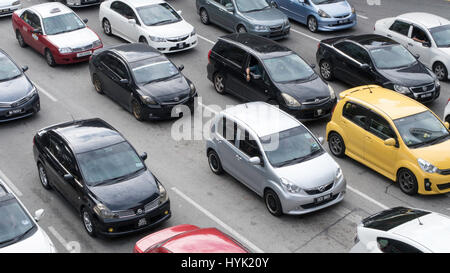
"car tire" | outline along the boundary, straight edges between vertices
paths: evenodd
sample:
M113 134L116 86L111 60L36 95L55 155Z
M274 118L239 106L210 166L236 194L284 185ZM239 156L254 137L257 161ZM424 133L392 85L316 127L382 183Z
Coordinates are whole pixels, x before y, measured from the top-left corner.
M244 27L246 26L240 25L239 24L236 30L237 30L237 33L247 33L247 29Z
M331 132L328 137L328 141L329 147L330 150L333 155L339 158L341 158L345 157L345 149L346 149L344 141L341 136L337 133L335 132Z
M139 39L139 43L147 44L148 46L148 42L146 38L144 37L140 37Z
M334 78L333 72L333 68L330 62L326 60L322 60L320 63L319 68L321 77L325 80L328 81L332 81Z
M266 206L266 207L271 214L278 217L282 215L283 214L282 207L281 203L278 196L273 190L269 189L267 189L264 194L264 199Z
M112 28L110 23L108 19L104 18L106 19L103 19L102 26L104 32L107 36L111 36L112 34Z
M137 100L133 100L131 104L132 104L132 112L135 119L139 121L143 121L144 120L142 106Z
M418 185L416 177L410 170L406 169L402 169L398 171L397 177L397 181L399 184L401 191L408 195L413 195L417 194L418 190Z
M104 94L103 88L103 84L99 77L95 74L94 73L92 79L95 91L100 94Z
M93 220L92 214L85 208L84 207L81 211L81 219L84 227L89 236L94 237L98 236L97 235L97 230L95 224Z
M310 16L309 18L308 16L307 25L308 28L311 32L316 33L318 30L318 25L317 20L314 16Z
M217 72L214 76L214 85L216 92L222 95L226 93L225 78L221 72Z
M223 174L224 172L224 171L222 167L220 159L218 155L214 150L210 150L207 155L208 157L208 162L211 170L214 174L219 175Z
M24 48L28 46L27 45L24 40L22 35L18 29L16 32L16 37L18 41L20 47Z
M448 71L444 64L440 62L436 62L433 66L433 72L440 81L444 81L448 80Z
M202 23L206 25L209 25L210 24L210 20L208 12L207 13L206 9L202 8L200 11L200 18Z
M48 49L46 49L45 52L45 57L47 64L51 67L57 66L56 65L56 63L52 54L50 50Z
M51 190L52 188L49 181L48 177L47 172L44 166L39 162L37 165L38 169L39 177L41 184L46 190Z
M450 115L449 115L445 117L445 122L446 122L450 123Z

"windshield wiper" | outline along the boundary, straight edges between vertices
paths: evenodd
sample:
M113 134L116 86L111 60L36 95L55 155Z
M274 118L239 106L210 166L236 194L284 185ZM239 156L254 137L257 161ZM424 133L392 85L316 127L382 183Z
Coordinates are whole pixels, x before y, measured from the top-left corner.
M29 232L35 228L35 226L32 226L32 227L20 235L16 237L9 240L4 241L0 242L0 246L2 246L9 245L22 240Z
M249 10L244 13L256 12L254 11L260 11L271 7L269 6L267 6L263 8Z
M160 21L150 25L151 26L159 25L164 24L170 22L176 22L171 19L167 19L167 20Z
M158 82L167 80L174 77L175 76L179 74L176 74L166 77L161 78L152 80L144 83L142 83L142 85L146 85L154 82Z
M103 185L110 184L113 182L117 182L123 180L136 174L143 170L145 168L141 168L141 169L135 171L131 173L130 173L120 176L106 180L103 181L94 185L95 186L99 186Z

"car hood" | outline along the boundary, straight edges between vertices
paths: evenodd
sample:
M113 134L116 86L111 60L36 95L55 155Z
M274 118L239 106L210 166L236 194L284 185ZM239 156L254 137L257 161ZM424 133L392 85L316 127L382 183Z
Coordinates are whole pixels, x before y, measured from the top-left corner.
M420 158L425 160L429 162L439 169L450 169L450 153L442 151L450 151L450 139L447 139L446 141L433 145L423 147L414 149L411 149L411 151L417 159Z
M11 80L7 81L0 82L0 102L4 102L8 103L13 102L19 100L23 98L31 91L33 86L25 75L21 76Z
M46 233L42 229L38 227L36 232L34 234L27 238L14 244L5 247L0 249L0 253L51 253L55 252L54 246Z
M159 190L154 176L147 170L140 174L127 180L121 181L116 183L96 186L90 186L89 189L96 199L108 207L111 211L126 210L139 206L144 205L155 199L159 196Z
M274 25L278 25L282 24L287 20L287 16L279 10L274 8L259 11L244 13L242 13L243 16L250 21L255 24L267 25L271 26Z
M286 179L303 189L310 189L329 184L334 181L336 174L337 170L339 166L329 154L325 152L321 155L306 161L293 165L283 167L274 169L278 177Z
M189 84L183 75L178 77L175 77L165 81L154 82L146 85L139 85L139 88L144 95L147 95L152 97L159 101L170 100L178 96L182 95L186 95L190 93L190 89Z
M378 70L380 74L386 78L394 84L398 84L404 86L411 87L429 84L434 82L434 78L431 73L431 72L426 69L419 61L417 63L409 67L400 68L396 69L390 69Z
M0 0L0 8L3 7L8 7L12 5L15 1L16 0Z
M100 40L96 33L86 26L85 28L65 33L58 34L54 35L47 35L46 38L54 45L59 48L67 48L65 47L74 48L83 47L91 44L95 41Z
M347 15L351 13L351 8L350 4L346 1L342 1L340 2L327 4L315 5L317 8L322 10L332 17L341 16Z
M149 26L143 25L144 28L148 34L148 35L152 36L168 38L183 36L191 34L194 29L194 27L190 24L183 20L181 20L181 21L169 24L156 26Z
M301 103L308 100L313 100L317 98L329 97L330 93L327 85L320 77L316 76L314 80L303 82L278 83L276 85L280 91L288 94L292 96Z

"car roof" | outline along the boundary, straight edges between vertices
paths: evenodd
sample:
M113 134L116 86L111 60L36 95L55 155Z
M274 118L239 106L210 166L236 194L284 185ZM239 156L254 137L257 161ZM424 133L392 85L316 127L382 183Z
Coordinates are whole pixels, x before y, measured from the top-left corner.
M416 101L410 98L391 90L375 85L368 85L353 88L342 92L340 95L341 99L345 98L349 98L356 102L360 102L363 104L369 105L377 109L381 112L383 112L393 120L420 113L428 110L428 108Z
M161 245L161 246L174 253L243 253L248 252L240 245L226 234L215 228L202 228L182 233L171 238Z
M401 19L412 22L413 23L419 24L427 28L431 28L439 26L444 25L450 24L450 21L442 17L433 14L421 12L412 12L410 13L406 13L398 16L397 19Z
M130 63L146 59L156 57L164 55L154 48L146 44L140 43L128 43L126 44L122 44L105 49L117 54L123 58Z
M160 0L120 0L131 5L136 8L138 7L151 5L163 3L166 3L166 1ZM115 1L110 1L113 2Z
M234 106L222 111L223 114L234 119L239 122L239 121L246 125L260 137L262 137L287 130L301 125L301 123L297 120L277 107L263 102L251 102Z
M41 16L43 18L45 18L59 15L63 14L72 13L73 11L69 8L63 4L58 2L47 2L49 3L45 3L32 6L29 9L35 12Z
M47 129L52 131L67 141L75 154L81 153L105 147L125 141L126 141L121 134L110 125L104 121L98 118L94 119L82 120L55 125Z
M391 39L380 35L374 34L365 34L363 35L353 35L345 37L345 40L348 40L353 41L368 49L376 47L387 46L395 45L399 43Z
M255 55L257 55L262 58L267 58L274 57L280 55L285 55L293 52L288 48L283 46L269 39L255 35L246 33L234 33L225 36L219 37L219 40L223 40L229 42L239 45L242 48L253 53Z

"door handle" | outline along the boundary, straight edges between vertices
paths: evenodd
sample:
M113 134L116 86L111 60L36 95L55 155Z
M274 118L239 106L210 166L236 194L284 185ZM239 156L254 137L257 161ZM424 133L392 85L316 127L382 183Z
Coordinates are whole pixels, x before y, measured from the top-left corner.
M236 159L240 161L241 159L242 161L242 157L238 155L234 156L236 157Z
M391 38L392 36L393 35L387 34L387 37Z

